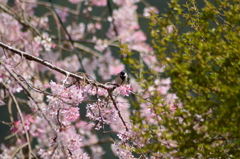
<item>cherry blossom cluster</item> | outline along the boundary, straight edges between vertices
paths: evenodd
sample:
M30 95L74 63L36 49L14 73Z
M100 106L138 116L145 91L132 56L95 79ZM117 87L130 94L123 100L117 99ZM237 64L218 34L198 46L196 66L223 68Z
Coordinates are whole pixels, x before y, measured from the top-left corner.
M126 158L130 159L134 159L134 157L131 152L131 150L129 151L130 150L126 150L126 148L124 148L120 147L123 145L113 144L112 147L111 147L115 155L119 157L121 159L126 159ZM127 146L128 147L130 146L126 144ZM130 148L127 148L128 149Z
M92 120L98 122L97 128L95 129L99 129L103 127L99 124L113 124L116 120L118 116L117 113L117 111L112 104L110 104L106 101L102 101L100 100L95 103L91 105L92 104L88 104L87 109L87 114L86 116Z

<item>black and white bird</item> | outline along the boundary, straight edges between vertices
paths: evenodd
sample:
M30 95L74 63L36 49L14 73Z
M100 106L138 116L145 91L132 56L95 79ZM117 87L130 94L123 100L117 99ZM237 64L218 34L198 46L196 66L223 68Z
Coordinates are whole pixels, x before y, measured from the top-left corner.
M127 82L127 80L128 76L125 70L121 71L121 72L117 74L117 76L115 80L115 84L120 85L126 84Z

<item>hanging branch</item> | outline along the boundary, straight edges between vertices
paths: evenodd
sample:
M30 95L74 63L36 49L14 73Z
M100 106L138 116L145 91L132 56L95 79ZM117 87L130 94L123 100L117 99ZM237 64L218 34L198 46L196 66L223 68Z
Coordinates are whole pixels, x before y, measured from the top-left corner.
M6 88L14 102L20 117L24 131L26 135L26 138L29 151L28 153L28 157L29 159L33 156L30 155L33 155L36 159L36 156L33 151L31 145L29 134L29 133L26 127L25 123L26 123L21 110L17 101L15 97L8 87L5 83L2 83L2 85Z
M37 62L43 65L48 67L49 68L58 72L65 75L66 76L75 78L77 80L83 81L87 83L88 84L92 84L98 87L105 88L103 89L108 89L105 85L97 82L96 81L89 78L88 77L87 75L83 73L83 76L72 73L56 66L50 62L46 60L40 58L24 52L7 45L1 42L0 41L0 46L3 48L12 52L19 55L19 56L24 57L28 60Z

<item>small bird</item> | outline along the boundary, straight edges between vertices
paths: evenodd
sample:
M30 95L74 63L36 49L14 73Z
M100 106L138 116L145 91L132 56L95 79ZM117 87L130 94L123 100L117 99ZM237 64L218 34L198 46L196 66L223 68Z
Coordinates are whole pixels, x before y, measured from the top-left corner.
M121 71L121 72L117 74L117 76L115 80L115 84L122 85L122 84L126 84L127 82L128 75L127 74L125 70Z

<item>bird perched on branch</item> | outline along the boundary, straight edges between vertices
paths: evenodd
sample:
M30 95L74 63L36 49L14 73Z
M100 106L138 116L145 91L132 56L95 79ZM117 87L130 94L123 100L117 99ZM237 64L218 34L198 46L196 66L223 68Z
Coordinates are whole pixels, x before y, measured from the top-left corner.
M128 76L125 70L121 71L121 72L117 74L115 81L115 84L122 85L127 83L127 80Z

